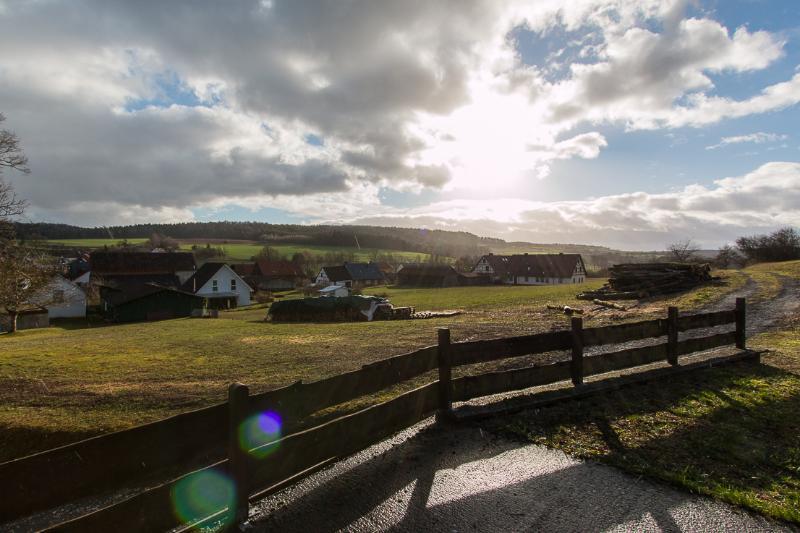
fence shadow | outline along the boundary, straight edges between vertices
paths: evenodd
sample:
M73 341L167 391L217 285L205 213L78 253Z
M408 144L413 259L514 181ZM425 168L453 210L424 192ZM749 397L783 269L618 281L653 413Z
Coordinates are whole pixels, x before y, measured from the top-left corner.
M561 531L601 530L628 523L637 523L666 531L680 530L672 509L691 504L693 497L661 486L639 481L616 470L591 463L578 462L552 450L495 437L472 425L454 427L430 426L402 443L353 466L344 465L320 476L321 482L312 478L256 507L257 514L268 513L267 517L251 524L251 531L298 531L377 530L400 531L455 530L499 531L508 530Z

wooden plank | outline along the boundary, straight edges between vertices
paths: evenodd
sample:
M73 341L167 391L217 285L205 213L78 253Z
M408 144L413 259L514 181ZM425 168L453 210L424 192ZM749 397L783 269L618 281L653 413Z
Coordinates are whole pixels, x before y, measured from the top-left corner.
M584 374L589 375L594 375L653 363L667 358L668 342L655 345L642 347L606 353L589 357L584 357L583 362Z
M678 362L677 346L679 329L679 311L677 306L671 306L668 308L667 341L667 360L671 365L676 366Z
M571 361L562 361L557 363L514 370L498 372L493 372L472 376L466 376L453 380L453 401L463 401L482 396L523 389L535 386L544 385L570 379L571 375Z
M736 340L736 332L734 331L705 337L685 340L678 343L677 350L678 354L684 354L706 350L726 345L735 344Z
M438 349L435 345L412 352L364 365L361 369L310 383L297 382L276 395L273 391L251 396L251 408L253 412L258 412L271 410L280 413L285 422L292 422L318 411L365 395L374 393L425 373L437 368Z
M736 336L736 347L743 350L746 348L746 298L737 298L736 301L735 313L736 329L735 328Z
M667 321L663 319L652 320L628 323L612 326L589 328L583 330L583 338L584 346L591 346L613 344L655 337L659 337L667 334Z
M136 484L138 480L151 477L160 471L205 460L206 464L224 456L228 413L226 403L181 414L156 422L100 436L0 464L0 478L3 488L3 496L0 500L0 522L4 522L81 498Z
M735 322L735 315L734 311L728 310L715 312L689 315L679 317L677 320L678 331L684 331L701 328L718 326Z
M452 366L458 366L478 363L513 357L559 350L566 350L571 348L571 339L569 330L552 332L530 335L489 340L454 343L451 345L452 361Z
M571 360L571 376L573 385L577 386L583 384L583 342L582 338L583 324L582 318L574 317L571 320L571 339L572 343Z
M385 402L334 420L316 427L287 436L273 443L251 450L250 455L251 492L272 486L329 458L350 455L418 422L435 411L438 405L438 382L433 382Z
M452 372L450 346L450 330L447 328L438 328L438 370L439 404L437 413L437 417L440 422L446 420L449 414L452 410Z
M185 475L175 480L160 485L116 504L49 528L44 531L63 532L111 531L118 533L149 531L166 531L182 525L182 520L177 516L173 502L173 490L177 483L188 478L209 474L224 479L224 473L227 469L227 459L213 465ZM208 515L219 514L221 519L227 514L224 509L209 510ZM194 517L199 519L208 517Z
M247 489L249 485L248 481L247 460L246 454L242 449L240 441L240 433L247 417L249 398L249 387L240 383L234 383L229 386L228 393L229 418L228 429L228 463L230 478L236 490L236 500L232 510L234 524L241 524L247 519L249 512L249 505Z

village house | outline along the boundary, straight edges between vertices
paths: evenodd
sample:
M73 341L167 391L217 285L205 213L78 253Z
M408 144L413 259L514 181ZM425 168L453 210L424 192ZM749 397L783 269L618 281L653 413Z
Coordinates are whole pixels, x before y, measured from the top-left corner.
M477 274L488 275L492 282L517 285L542 285L583 283L587 277L584 263L580 254L526 254L498 255L490 254L482 256L473 269L473 273Z
M255 263L249 263L235 264L230 267L249 284L254 290L278 291L292 290L305 283L307 279L301 267L292 261L282 260L271 260L264 258L259 258Z
M39 305L47 309L49 319L60 318L80 318L86 316L87 302L86 291L74 281L67 279L60 275L56 275L48 287L44 289L41 293L32 298L32 303Z
M327 266L322 268L313 282L317 286L326 287L330 285L339 285L352 288L358 288L386 283L386 278L376 263L354 263L346 262L341 266Z
M184 291L206 298L208 309L226 309L250 305L252 289L231 267L224 263L214 262L207 262L201 267L180 287Z

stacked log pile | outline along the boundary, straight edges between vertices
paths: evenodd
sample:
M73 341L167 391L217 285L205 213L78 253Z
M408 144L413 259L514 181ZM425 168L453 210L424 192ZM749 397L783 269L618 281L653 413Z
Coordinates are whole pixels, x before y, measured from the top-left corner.
M711 281L710 266L706 264L688 263L638 263L613 265L609 270L610 276L607 284L597 291L590 291L577 295L579 299L591 300L596 299L614 300L627 299L637 299L686 291Z

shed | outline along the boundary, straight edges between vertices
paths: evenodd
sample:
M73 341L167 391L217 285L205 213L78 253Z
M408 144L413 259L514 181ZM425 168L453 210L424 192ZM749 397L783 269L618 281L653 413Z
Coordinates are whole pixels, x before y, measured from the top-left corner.
M189 292L149 283L140 285L131 285L121 288L101 287L102 312L107 319L117 322L127 322L159 320L191 316L193 310L204 308L206 299Z
M35 305L28 305L18 311L17 322L17 331L29 329L44 328L49 327L49 319L48 310L43 307ZM11 331L11 316L7 314L0 314L0 331Z

